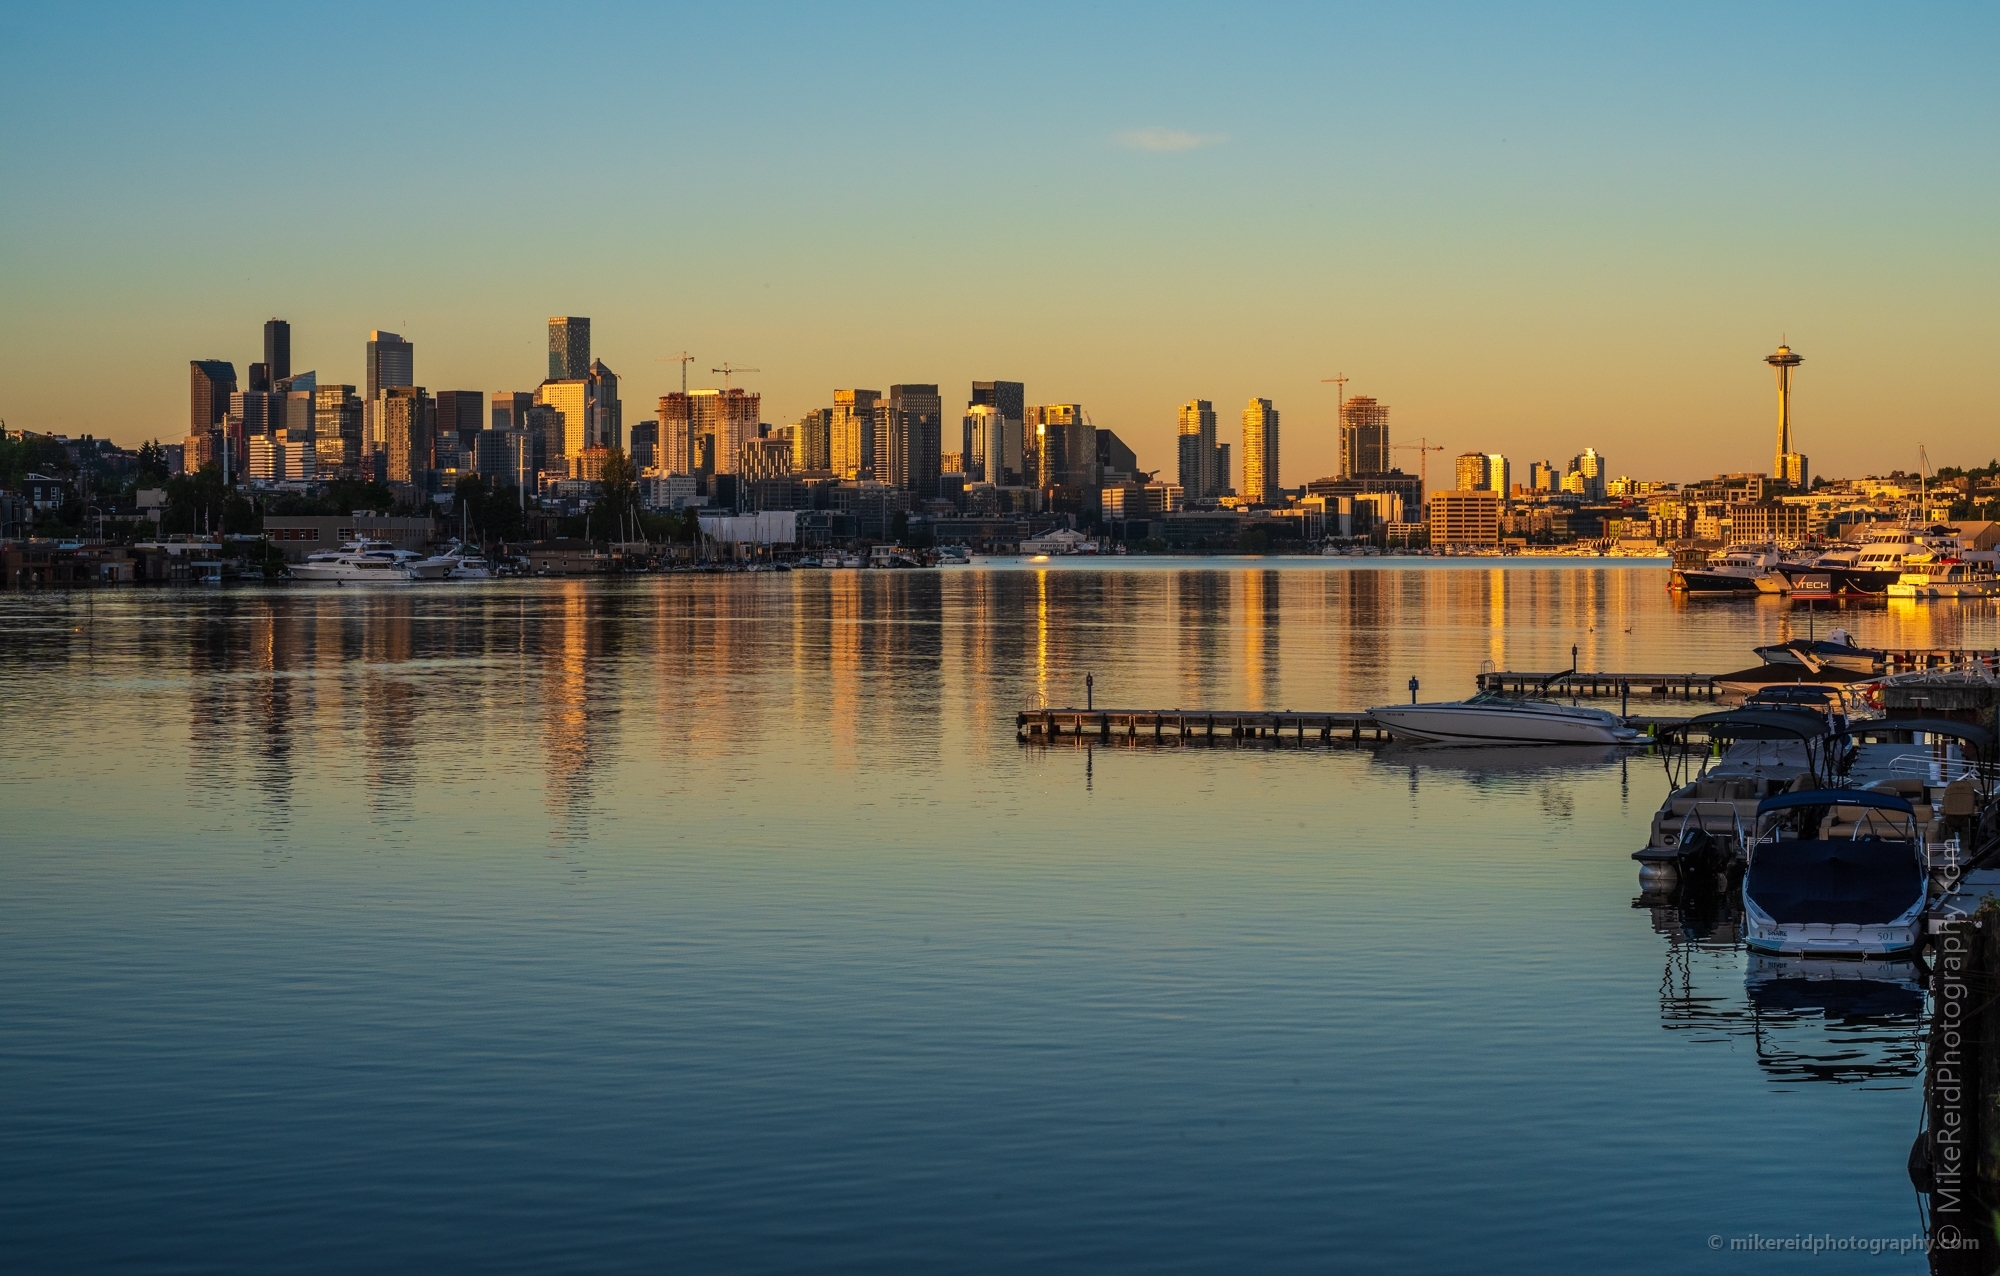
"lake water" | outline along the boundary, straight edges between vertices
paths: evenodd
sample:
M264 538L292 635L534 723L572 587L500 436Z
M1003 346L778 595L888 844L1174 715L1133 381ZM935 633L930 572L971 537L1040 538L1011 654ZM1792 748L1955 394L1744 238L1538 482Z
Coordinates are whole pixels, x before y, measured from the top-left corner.
M995 568L333 589L305 587L0 595L0 1265L10 1270L1179 1271L1922 1270L1921 1258L1714 1253L1711 1235L1910 1237L1919 1219L1903 1163L1918 1120L1914 999L1895 990L1830 1011L1751 994L1745 956L1706 920L1638 906L1634 851L1666 789L1658 760L1596 752L1023 746L1015 710L1081 702L1088 673L1101 706L1335 708L1468 694L1481 664L1664 671L1741 669L1755 644L1843 622L1864 642L1996 646L1986 604L1796 610L1774 600L1676 603L1661 563L1145 561Z

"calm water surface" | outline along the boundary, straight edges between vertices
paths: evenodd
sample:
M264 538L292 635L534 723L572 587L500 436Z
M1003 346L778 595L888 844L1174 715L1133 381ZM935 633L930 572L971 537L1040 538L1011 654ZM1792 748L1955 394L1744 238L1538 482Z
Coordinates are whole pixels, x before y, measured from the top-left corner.
M1895 991L1832 1008L1754 994L1723 922L1637 906L1633 851L1665 790L1658 762L1595 752L1022 747L1014 710L1080 701L1088 672L1101 705L1339 708L1469 692L1480 665L1644 670L1730 670L1809 622L1776 600L1676 604L1661 566L1209 562L412 587L0 595L0 1264L11 1270L1350 1270L1921 1270L1920 1259L1712 1253L1710 1234L1909 1236L1918 1217L1902 1164L1917 1121L1915 1000ZM1862 641L1908 645L1996 645L1991 608L1936 604L1840 612Z

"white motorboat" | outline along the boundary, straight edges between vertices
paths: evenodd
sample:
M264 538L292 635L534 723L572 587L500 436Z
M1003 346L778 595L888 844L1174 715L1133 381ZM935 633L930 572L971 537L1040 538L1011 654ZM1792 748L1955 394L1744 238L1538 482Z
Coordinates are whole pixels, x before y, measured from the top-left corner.
M452 560L441 557L429 557L398 548L387 542L363 538L343 545L340 550L315 552L290 570L296 579L308 581L365 581L394 583L444 579L452 569Z
M1859 647L1845 629L1835 628L1826 640L1793 639L1787 642L1753 648L1754 653L1768 664L1800 666L1816 673L1828 668L1864 674L1875 673L1884 658L1884 651Z
M498 575L489 561L478 548L468 549L462 542L455 540L446 546L442 557L450 561L448 578L455 580L490 580Z
M1643 741L1643 734L1628 727L1617 716L1605 710L1511 697L1492 692L1482 692L1465 701L1371 707L1368 713L1396 736L1416 740L1457 743L1620 744Z
M1915 952L1927 900L1929 864L1911 802L1892 793L1857 790L1806 790L1767 798L1759 804L1757 836L1749 848L1742 888L1746 924L1745 943L1755 952L1820 957L1886 958Z

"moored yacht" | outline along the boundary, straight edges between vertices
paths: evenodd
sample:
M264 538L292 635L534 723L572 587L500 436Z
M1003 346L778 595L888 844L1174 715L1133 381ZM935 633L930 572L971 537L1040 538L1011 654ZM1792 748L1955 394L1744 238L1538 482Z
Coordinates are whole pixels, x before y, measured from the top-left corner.
M1810 574L1827 578L1832 594L1884 596L1906 571L1926 569L1943 557L1956 557L1961 548L1952 530L1941 526L1920 529L1899 525L1884 525L1869 529L1860 542L1831 548L1805 565L1788 565L1785 572L1792 577Z
M1925 564L1906 563L1907 570L1885 590L1889 597L1911 598L1964 597L1988 597L2000 592L2000 578L1990 563L1959 560L1942 560Z
M1645 737L1608 711L1482 692L1465 701L1372 707L1367 712L1395 736L1422 741L1462 743L1621 744L1642 741Z
M1727 594L1752 595L1761 592L1759 581L1768 579L1784 565L1783 555L1773 546L1733 546L1708 556L1703 563L1677 566L1670 579L1671 586L1691 594Z
M451 560L440 557L428 557L398 548L387 542L363 538L343 545L340 550L316 552L291 568L294 578L308 581L366 581L398 583L411 581L444 579L452 568Z

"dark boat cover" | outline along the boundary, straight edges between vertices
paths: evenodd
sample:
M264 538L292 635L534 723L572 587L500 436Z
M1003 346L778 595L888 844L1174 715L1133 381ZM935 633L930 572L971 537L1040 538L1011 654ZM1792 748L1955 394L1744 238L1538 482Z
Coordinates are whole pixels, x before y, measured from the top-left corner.
M1910 842L1873 840L1785 841L1757 845L1744 887L1746 895L1779 924L1885 924L1899 917L1923 897L1927 881Z

